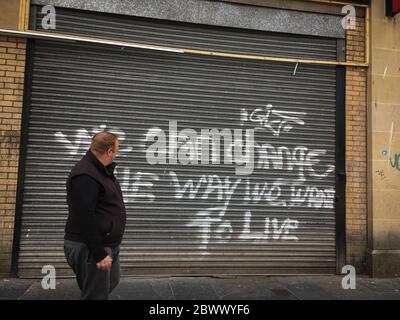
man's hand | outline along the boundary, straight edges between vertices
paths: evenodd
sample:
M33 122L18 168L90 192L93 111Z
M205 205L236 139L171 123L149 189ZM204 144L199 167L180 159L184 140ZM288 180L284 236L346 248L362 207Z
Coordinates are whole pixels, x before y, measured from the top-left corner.
M106 256L105 258L96 264L97 268L101 270L110 270L112 265L112 258L110 256Z

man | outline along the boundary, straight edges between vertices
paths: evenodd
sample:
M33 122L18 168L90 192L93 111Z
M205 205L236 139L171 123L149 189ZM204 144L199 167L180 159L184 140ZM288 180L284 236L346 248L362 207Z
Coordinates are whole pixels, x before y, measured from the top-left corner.
M120 275L119 254L119 248L125 228L126 218L126 213L120 186L113 172L116 165L113 161L119 150L118 136L105 130L96 134L92 139L91 146L84 157L73 167L67 180L67 200L69 213L65 229L64 251L68 263L74 271L83 299L108 299L108 295L118 284Z

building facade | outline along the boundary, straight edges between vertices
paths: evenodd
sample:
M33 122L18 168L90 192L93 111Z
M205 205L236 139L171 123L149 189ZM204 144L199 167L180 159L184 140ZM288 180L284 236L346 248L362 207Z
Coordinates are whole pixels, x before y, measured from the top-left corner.
M398 240L396 186L397 163L395 123L396 89L389 100L386 91L398 84L396 60L382 71L381 64L398 55L398 17L386 17L384 3L309 1L146 1L85 1L26 1L6 1L6 14L1 17L0 66L1 171L0 182L0 269L3 275L40 278L43 265L55 265L59 275L68 275L62 248L63 229L66 217L65 180L70 168L87 151L92 133L106 128L120 134L121 146L117 174L122 184L128 211L128 222L123 244L122 267L125 275L337 274L345 264L355 265L357 272L383 276L397 274ZM383 126L388 117L392 124Z
M371 6L372 19L371 24L371 65L368 72L368 205L369 253L372 275L399 275L400 257L400 219L398 207L399 203L399 167L398 163L399 137L397 129L400 124L400 120L398 119L400 98L398 90L400 83L400 71L399 67L400 57L400 18L398 12L400 5L398 1L393 1L392 7L393 13L385 13L385 7L378 2L372 1Z

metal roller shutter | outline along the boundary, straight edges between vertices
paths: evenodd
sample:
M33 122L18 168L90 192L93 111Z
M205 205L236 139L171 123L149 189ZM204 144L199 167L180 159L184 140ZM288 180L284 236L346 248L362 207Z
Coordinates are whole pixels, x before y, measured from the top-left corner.
M71 168L87 149L92 135L103 127L120 133L122 141L117 170L123 189L128 213L127 227L122 247L121 263L124 275L149 274L265 274L334 273L336 265L334 189L335 185L335 122L336 78L335 67L301 64L295 68L295 64L224 58L92 45L35 41L33 56L32 85L25 166L21 237L18 264L19 276L40 276L42 265L51 264L57 268L58 275L70 274L62 250L63 232L67 211L65 200L65 180ZM233 164L226 163L225 153L220 152L220 164L202 164L201 133L212 128L218 133L224 132L228 140L231 132ZM242 129L242 146L250 146L244 134L246 129L255 129L254 170L248 175L236 175L241 159L233 150L240 147L239 129ZM166 163L151 164L145 154L154 141L162 142L163 134L166 139ZM171 163L171 142L176 124L179 156L176 164ZM307 46L309 53L299 55L305 57L324 53L327 41ZM289 51L295 53L296 44L281 35L276 41L293 45ZM188 152L196 153L187 165L183 163ZM199 32L209 33L210 28L195 26ZM335 40L330 40L331 49L335 48ZM322 58L331 59L333 51ZM249 37L258 34L247 31Z
M48 32L65 33L86 36L90 36L118 40L185 48L243 54L264 55L280 57L303 58L323 60L336 60L337 49L336 44L336 39L319 37L308 37L286 34L201 25L175 22L136 17L107 14L96 14L69 9L57 8L56 30L50 29L44 31ZM43 15L39 6L37 10L36 28L42 31L42 21Z

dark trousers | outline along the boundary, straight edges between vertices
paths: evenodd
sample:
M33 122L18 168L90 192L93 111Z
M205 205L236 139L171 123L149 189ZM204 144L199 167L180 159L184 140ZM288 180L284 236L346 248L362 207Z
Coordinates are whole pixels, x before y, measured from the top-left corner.
M108 247L104 247L108 254L113 259L111 270L101 270L97 268L96 264L87 247L84 243L66 240L64 242L64 250L65 256L69 265L74 271L78 285L81 291L81 298L85 300L106 300L114 288L118 285L120 277L119 246L114 248Z

